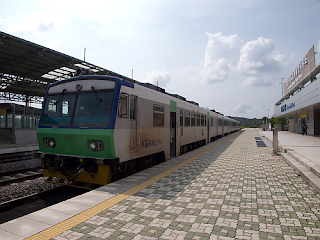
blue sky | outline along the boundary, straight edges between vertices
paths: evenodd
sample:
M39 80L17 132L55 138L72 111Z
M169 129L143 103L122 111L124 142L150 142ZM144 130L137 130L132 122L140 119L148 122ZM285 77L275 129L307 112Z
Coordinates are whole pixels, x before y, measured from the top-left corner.
M268 115L272 116L275 104L281 97L280 77L287 79L311 47L315 45L317 64L320 58L320 0L213 0L209 1L199 0L195 1L181 0L142 0L90 1L56 0L52 1L22 0L0 0L0 30L83 60L83 51L86 46L86 61L129 77L133 71L134 79L144 82L151 82L165 88L167 92L178 94L197 102L203 107L216 110L226 115L261 118Z

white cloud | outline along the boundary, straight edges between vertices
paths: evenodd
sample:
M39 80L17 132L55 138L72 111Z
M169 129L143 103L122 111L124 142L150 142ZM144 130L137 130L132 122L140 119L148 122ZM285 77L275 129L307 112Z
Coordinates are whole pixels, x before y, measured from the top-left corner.
M8 19L0 19L0 29L11 34L24 38L35 35L40 35L45 34L58 28L68 25L70 21L70 17L65 17L61 15L57 15L53 13L47 13L43 14L33 14L29 16L23 21L15 23L11 23Z
M12 28L12 25L9 20L0 18L0 29L4 29L2 30L7 31L11 26Z
M205 83L213 83L226 80L230 71L230 66L229 68L228 61L224 58L222 58L218 60L213 62L209 61L204 63L202 68L200 71L201 81Z
M240 50L240 58L237 64L237 71L242 75L247 77L242 85L246 87L251 87L270 86L272 81L271 75L275 73L285 65L285 57L278 52L275 45L271 39L267 39L259 36L258 40L248 41Z
M165 87L171 80L171 78L169 72L164 70L159 71L157 70L153 70L152 72L147 75L147 82L148 82L161 87Z
M278 57L275 52L275 46L272 40L259 37L258 40L248 41L240 50L241 55L238 63L237 67L239 71L244 72L251 74L263 73L268 72L270 68L272 68L275 62Z
M242 84L243 87L256 87L267 86L271 86L272 82L273 79L268 78L270 77L248 76Z
M241 103L243 104L239 104L234 110L235 113L239 114L243 114L248 112L248 109L249 111L251 107L251 103Z
M223 36L221 32L214 34L206 33L208 37L208 41L205 53L205 57L200 66L200 70L198 79L205 83L214 83L224 81L228 78L229 73L232 71L233 67L237 61L239 54L239 50L242 45L242 42L236 34L228 36Z
M286 64L285 57L278 52L274 43L271 39L260 37L256 40L250 41L244 44L237 34L227 36L223 36L221 32L213 34L207 32L208 42L206 48L204 60L200 64L198 71L194 79L199 80L203 83L210 84L225 81L234 78L231 76L238 76L237 80L241 75L244 80L239 80L243 83L239 86L246 87L252 87L271 86L276 77L271 76L279 71Z

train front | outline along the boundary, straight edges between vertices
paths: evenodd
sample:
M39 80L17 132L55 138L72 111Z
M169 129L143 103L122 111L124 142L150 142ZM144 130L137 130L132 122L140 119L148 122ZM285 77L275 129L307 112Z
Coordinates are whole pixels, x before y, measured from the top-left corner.
M48 87L37 132L38 143L43 166L43 175L48 177L47 182L53 182L63 184L71 184L81 186L91 184L105 185L111 182L111 165L116 165L119 161L116 157L114 139L114 128L117 111L117 101L122 80L114 77L102 76L83 76L73 78L55 83Z

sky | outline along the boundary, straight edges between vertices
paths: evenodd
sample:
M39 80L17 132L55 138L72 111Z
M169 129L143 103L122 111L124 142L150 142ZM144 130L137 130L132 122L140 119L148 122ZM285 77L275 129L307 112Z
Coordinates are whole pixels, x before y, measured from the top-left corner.
M164 88L167 92L180 95L192 101L198 102L201 107L215 110L227 116L253 118L272 117L276 103L282 96L282 84L291 74L302 59L314 44L316 53L316 65L320 60L320 0L165 0L93 0L89 1L75 0L0 0L0 31L2 31L80 59L84 59L84 48L86 48L85 61L129 77L142 82L149 82Z

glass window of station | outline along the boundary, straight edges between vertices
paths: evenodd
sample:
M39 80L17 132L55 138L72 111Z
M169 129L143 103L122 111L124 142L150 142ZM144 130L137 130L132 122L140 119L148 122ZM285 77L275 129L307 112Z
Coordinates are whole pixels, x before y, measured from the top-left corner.
M10 103L1 103L0 106L0 128L36 128L38 127L41 110L41 109Z

